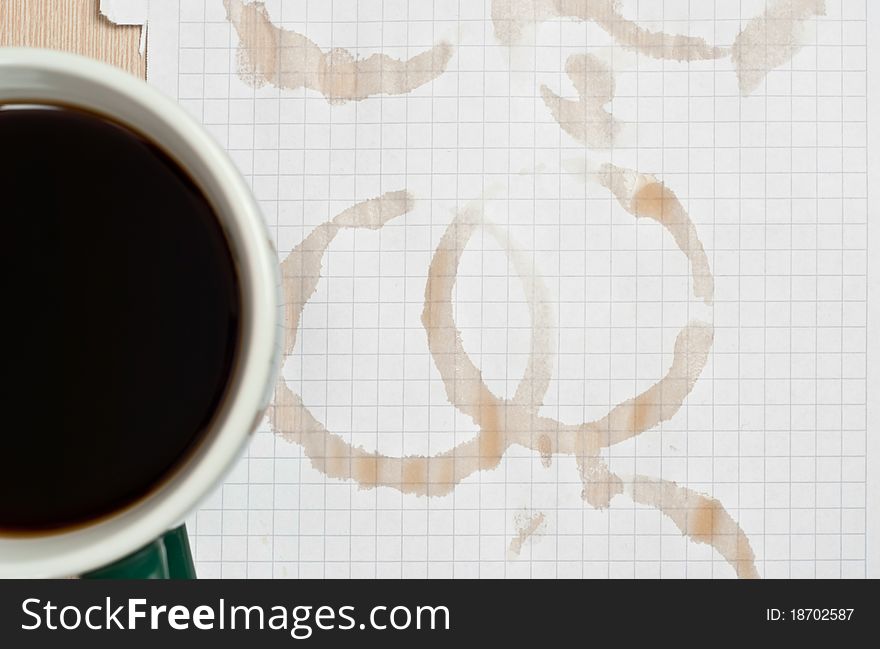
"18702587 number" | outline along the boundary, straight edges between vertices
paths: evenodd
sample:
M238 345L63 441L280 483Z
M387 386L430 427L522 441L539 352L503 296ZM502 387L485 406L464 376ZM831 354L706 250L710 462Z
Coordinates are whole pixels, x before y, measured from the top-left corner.
M786 621L827 621L831 622L838 621L848 621L852 619L854 612L854 608L794 608L786 610L775 608L766 609L766 620L771 622Z
M796 608L790 610L791 620L796 621L849 621L851 618L855 609L851 608L830 609Z

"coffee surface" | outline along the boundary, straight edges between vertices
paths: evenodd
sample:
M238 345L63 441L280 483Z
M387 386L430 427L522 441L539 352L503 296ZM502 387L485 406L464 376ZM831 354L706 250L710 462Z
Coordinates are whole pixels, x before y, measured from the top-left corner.
M0 109L0 348L0 404L0 533L35 532L85 523L126 507L148 494L177 468L202 439L224 397L238 350L241 299L235 266L225 237L209 202L179 166L155 146L128 129L94 115L70 109L40 108Z

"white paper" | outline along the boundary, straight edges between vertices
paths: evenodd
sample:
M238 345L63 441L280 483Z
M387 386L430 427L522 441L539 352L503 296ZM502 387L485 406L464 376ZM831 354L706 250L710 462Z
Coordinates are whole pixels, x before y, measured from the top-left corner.
M124 25L142 25L147 21L149 4L149 0L101 0L100 5L100 11L107 19L117 24Z
M100 0L100 12L110 21L119 25L142 25L139 47L140 55L144 54L147 36L147 21L149 13L150 0L124 0L120 1L108 0Z
M876 357L877 297L872 289L880 240L869 224L869 195L877 169L876 84L868 87L868 69L880 63L866 45L871 23L866 0L826 0L823 15L809 16L793 31L798 51L755 81L738 78L735 44L766 3L622 3L621 16L646 30L699 38L724 56L681 62L636 52L593 21L550 15L509 48L493 19L492 2L430 3L399 0L266 2L271 25L305 36L322 51L345 47L358 60L380 53L404 61L445 41L454 51L443 72L410 91L331 104L314 81L296 89L264 64L258 88L241 74L240 33L230 23L222 0L149 5L148 80L181 103L224 145L254 189L282 261L323 223L362 201L406 189L415 199L410 211L377 230L341 228L327 247L317 288L302 311L295 346L283 365L284 384L333 440L382 456L436 456L481 435L479 425L452 393L472 387L462 370L445 385L422 322L429 269L456 214L482 209L490 226L470 239L458 268L453 311L464 349L494 398L513 400L536 336L549 345L549 382L534 414L533 447L551 419L559 430L593 421L655 384L672 365L676 339L689 321L706 322L715 336L693 388L670 418L600 452L599 459L616 475L648 476L715 499L747 538L760 577L878 577ZM510 445L496 467L470 472L446 495L418 495L333 475L349 472L345 461L330 469L293 432L266 418L239 467L189 522L200 575L231 577L733 577L735 567L693 527L685 537L673 519L638 500L631 483L599 509L582 497L602 476L583 479L575 456ZM636 185L659 181L677 197L694 226L681 242L655 218L635 217L599 180L608 163L633 171ZM568 63L587 54L607 67L616 83L611 102L587 106L592 95L609 90L591 76L578 109L593 116L590 126L554 118L553 107L580 98ZM698 296L694 236L701 242L714 287L711 302ZM618 123L610 148L577 137L607 118ZM140 22L143 3L102 2L103 12ZM540 330L533 329L529 307L550 315ZM488 422L481 411L483 431L510 428L509 419Z

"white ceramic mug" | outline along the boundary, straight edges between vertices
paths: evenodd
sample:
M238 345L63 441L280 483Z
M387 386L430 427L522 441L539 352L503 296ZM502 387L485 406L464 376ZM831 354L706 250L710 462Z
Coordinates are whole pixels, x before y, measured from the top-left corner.
M23 537L0 535L0 577L56 577L81 574L113 562L145 546L179 523L214 489L237 460L251 432L256 428L269 401L280 358L279 272L277 258L258 207L247 184L220 145L177 104L141 80L108 65L79 56L45 50L10 48L0 50L0 104L60 104L101 114L145 136L172 157L192 177L209 200L225 232L236 266L242 292L242 330L240 351L226 397L199 447L164 483L139 502L115 514L76 528ZM102 191L98 177L94 191Z

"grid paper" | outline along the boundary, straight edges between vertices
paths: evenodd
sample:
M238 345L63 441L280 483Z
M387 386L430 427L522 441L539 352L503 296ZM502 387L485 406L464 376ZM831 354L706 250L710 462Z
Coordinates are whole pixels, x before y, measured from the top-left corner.
M601 453L614 472L662 477L718 499L748 536L761 577L863 577L878 570L868 559L875 498L868 489L868 264L868 3L864 0L827 0L825 15L806 20L804 46L790 61L771 71L757 90L743 98L731 59L684 62L654 59L623 48L594 23L556 18L542 22L522 45L506 48L494 35L490 2L310 0L265 3L273 24L306 35L325 51L342 46L363 58L378 51L405 60L447 39L455 49L445 73L409 92L332 105L316 90L250 86L238 72L239 37L220 0L151 2L148 17L148 81L175 98L223 144L255 191L282 261L317 226L360 201L405 188L416 198L414 209L377 230L341 230L326 251L319 285L303 311L296 347L283 364L283 378L327 429L354 445L393 456L438 453L477 435L475 423L449 403L420 322L427 275L436 247L457 210L484 198L486 214L531 261L555 319L552 380L540 413L571 425L591 421L655 383L666 372L680 327L696 317L714 324L714 345L700 377L675 417ZM188 522L198 571L202 577L732 577L735 571L711 546L690 541L662 514L621 495L604 510L586 504L575 458L559 454L546 463L533 451L513 445L495 470L476 472L444 497L423 497L327 477L264 420L237 469ZM527 295L506 251L484 231L472 238L463 256L454 290L454 311L465 349L495 395L511 397L527 364L531 326ZM605 188L568 169L605 161L656 176L679 197L700 235L716 285L711 308L694 298L689 262L658 222L631 217ZM612 68L617 88L608 110L623 124L619 139L608 149L589 148L562 131L540 96L542 83L564 99L577 97L564 65L570 54L593 54ZM697 36L726 47L765 6L764 0L699 1L624 2L622 12L649 30ZM509 550L522 518L540 514L544 521L515 556Z

